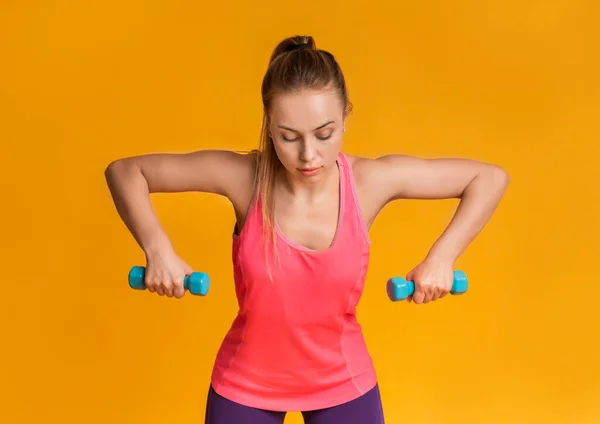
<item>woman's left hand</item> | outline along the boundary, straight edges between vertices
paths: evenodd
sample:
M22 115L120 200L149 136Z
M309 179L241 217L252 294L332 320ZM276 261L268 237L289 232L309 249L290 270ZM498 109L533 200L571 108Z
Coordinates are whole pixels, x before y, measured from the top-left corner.
M448 294L452 287L454 277L453 272L453 264L449 262L438 259L428 257L405 276L407 281L413 281L415 286L415 290L413 295L407 297L407 303L413 301L418 304L422 303L426 304L432 301L442 298Z

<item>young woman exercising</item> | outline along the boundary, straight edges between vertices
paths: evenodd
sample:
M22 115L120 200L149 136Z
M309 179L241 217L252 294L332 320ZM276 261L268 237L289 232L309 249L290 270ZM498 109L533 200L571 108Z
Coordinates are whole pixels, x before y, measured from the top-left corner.
M490 219L508 184L508 174L498 166L467 159L425 159L394 154L373 159L354 156L341 152L345 121L351 109L343 74L333 54L317 48L311 36L296 36L283 40L274 50L262 84L264 115L260 149L247 154L221 150L203 150L186 154L151 154L114 160L106 169L106 176L118 213L146 255L146 289L162 296L181 298L184 294L183 278L193 271L176 253L152 209L149 193L194 191L219 194L230 200L237 219L232 256L239 311L218 352L211 379L206 408L206 424L282 424L287 411L302 411L306 424L382 424L384 420L376 373L355 313L362 292L369 259L369 228L383 207L396 199L461 199L453 219L420 264L406 276L415 283L415 293L406 300L421 304L445 297L453 283L453 264Z

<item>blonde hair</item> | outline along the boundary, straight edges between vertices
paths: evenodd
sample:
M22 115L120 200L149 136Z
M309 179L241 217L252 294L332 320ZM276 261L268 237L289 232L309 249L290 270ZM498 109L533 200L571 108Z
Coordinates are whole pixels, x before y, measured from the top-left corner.
M345 79L341 69L334 56L325 50L317 49L314 39L310 36L295 36L284 39L276 46L271 55L268 67L263 79L261 90L263 105L263 116L258 153L258 161L256 173L257 196L261 199L261 211L264 234L265 257L268 267L268 246L271 244L276 255L276 225L274 217L274 198L273 193L276 177L282 166L274 147L269 128L271 100L277 93L295 92L305 89L321 89L330 88L338 93L346 115L350 113L352 106L349 100Z

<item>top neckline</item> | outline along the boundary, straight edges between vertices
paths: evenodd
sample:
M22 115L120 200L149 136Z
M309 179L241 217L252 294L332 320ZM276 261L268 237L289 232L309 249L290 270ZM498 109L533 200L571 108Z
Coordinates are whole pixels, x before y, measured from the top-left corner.
M340 159L343 153L339 153L336 163L339 173L339 197L338 216L336 228L333 238L329 246L323 249L312 249L307 247L292 240L285 235L279 226L276 219L274 219L274 223L277 235L284 242L291 247L304 252L308 252L318 254L327 252L331 250L335 247L341 228L345 211L345 178L346 180L345 167L340 163Z

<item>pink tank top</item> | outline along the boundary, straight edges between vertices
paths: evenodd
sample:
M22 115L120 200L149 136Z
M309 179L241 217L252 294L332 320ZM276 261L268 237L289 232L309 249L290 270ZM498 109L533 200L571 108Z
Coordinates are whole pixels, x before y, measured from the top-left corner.
M239 311L217 354L211 379L214 390L222 396L240 404L257 408L280 411L306 411L334 406L357 398L375 386L377 377L356 314L356 308L362 294L368 265L370 240L357 200L352 170L345 155L340 153L337 161L340 173L340 202L338 226L332 245L326 250L315 251L292 242L277 228L276 247L279 259L270 251L269 265L273 279L269 278L265 257L262 221L259 198L251 203L245 223L238 237L234 236L232 253L236 293L239 306Z

